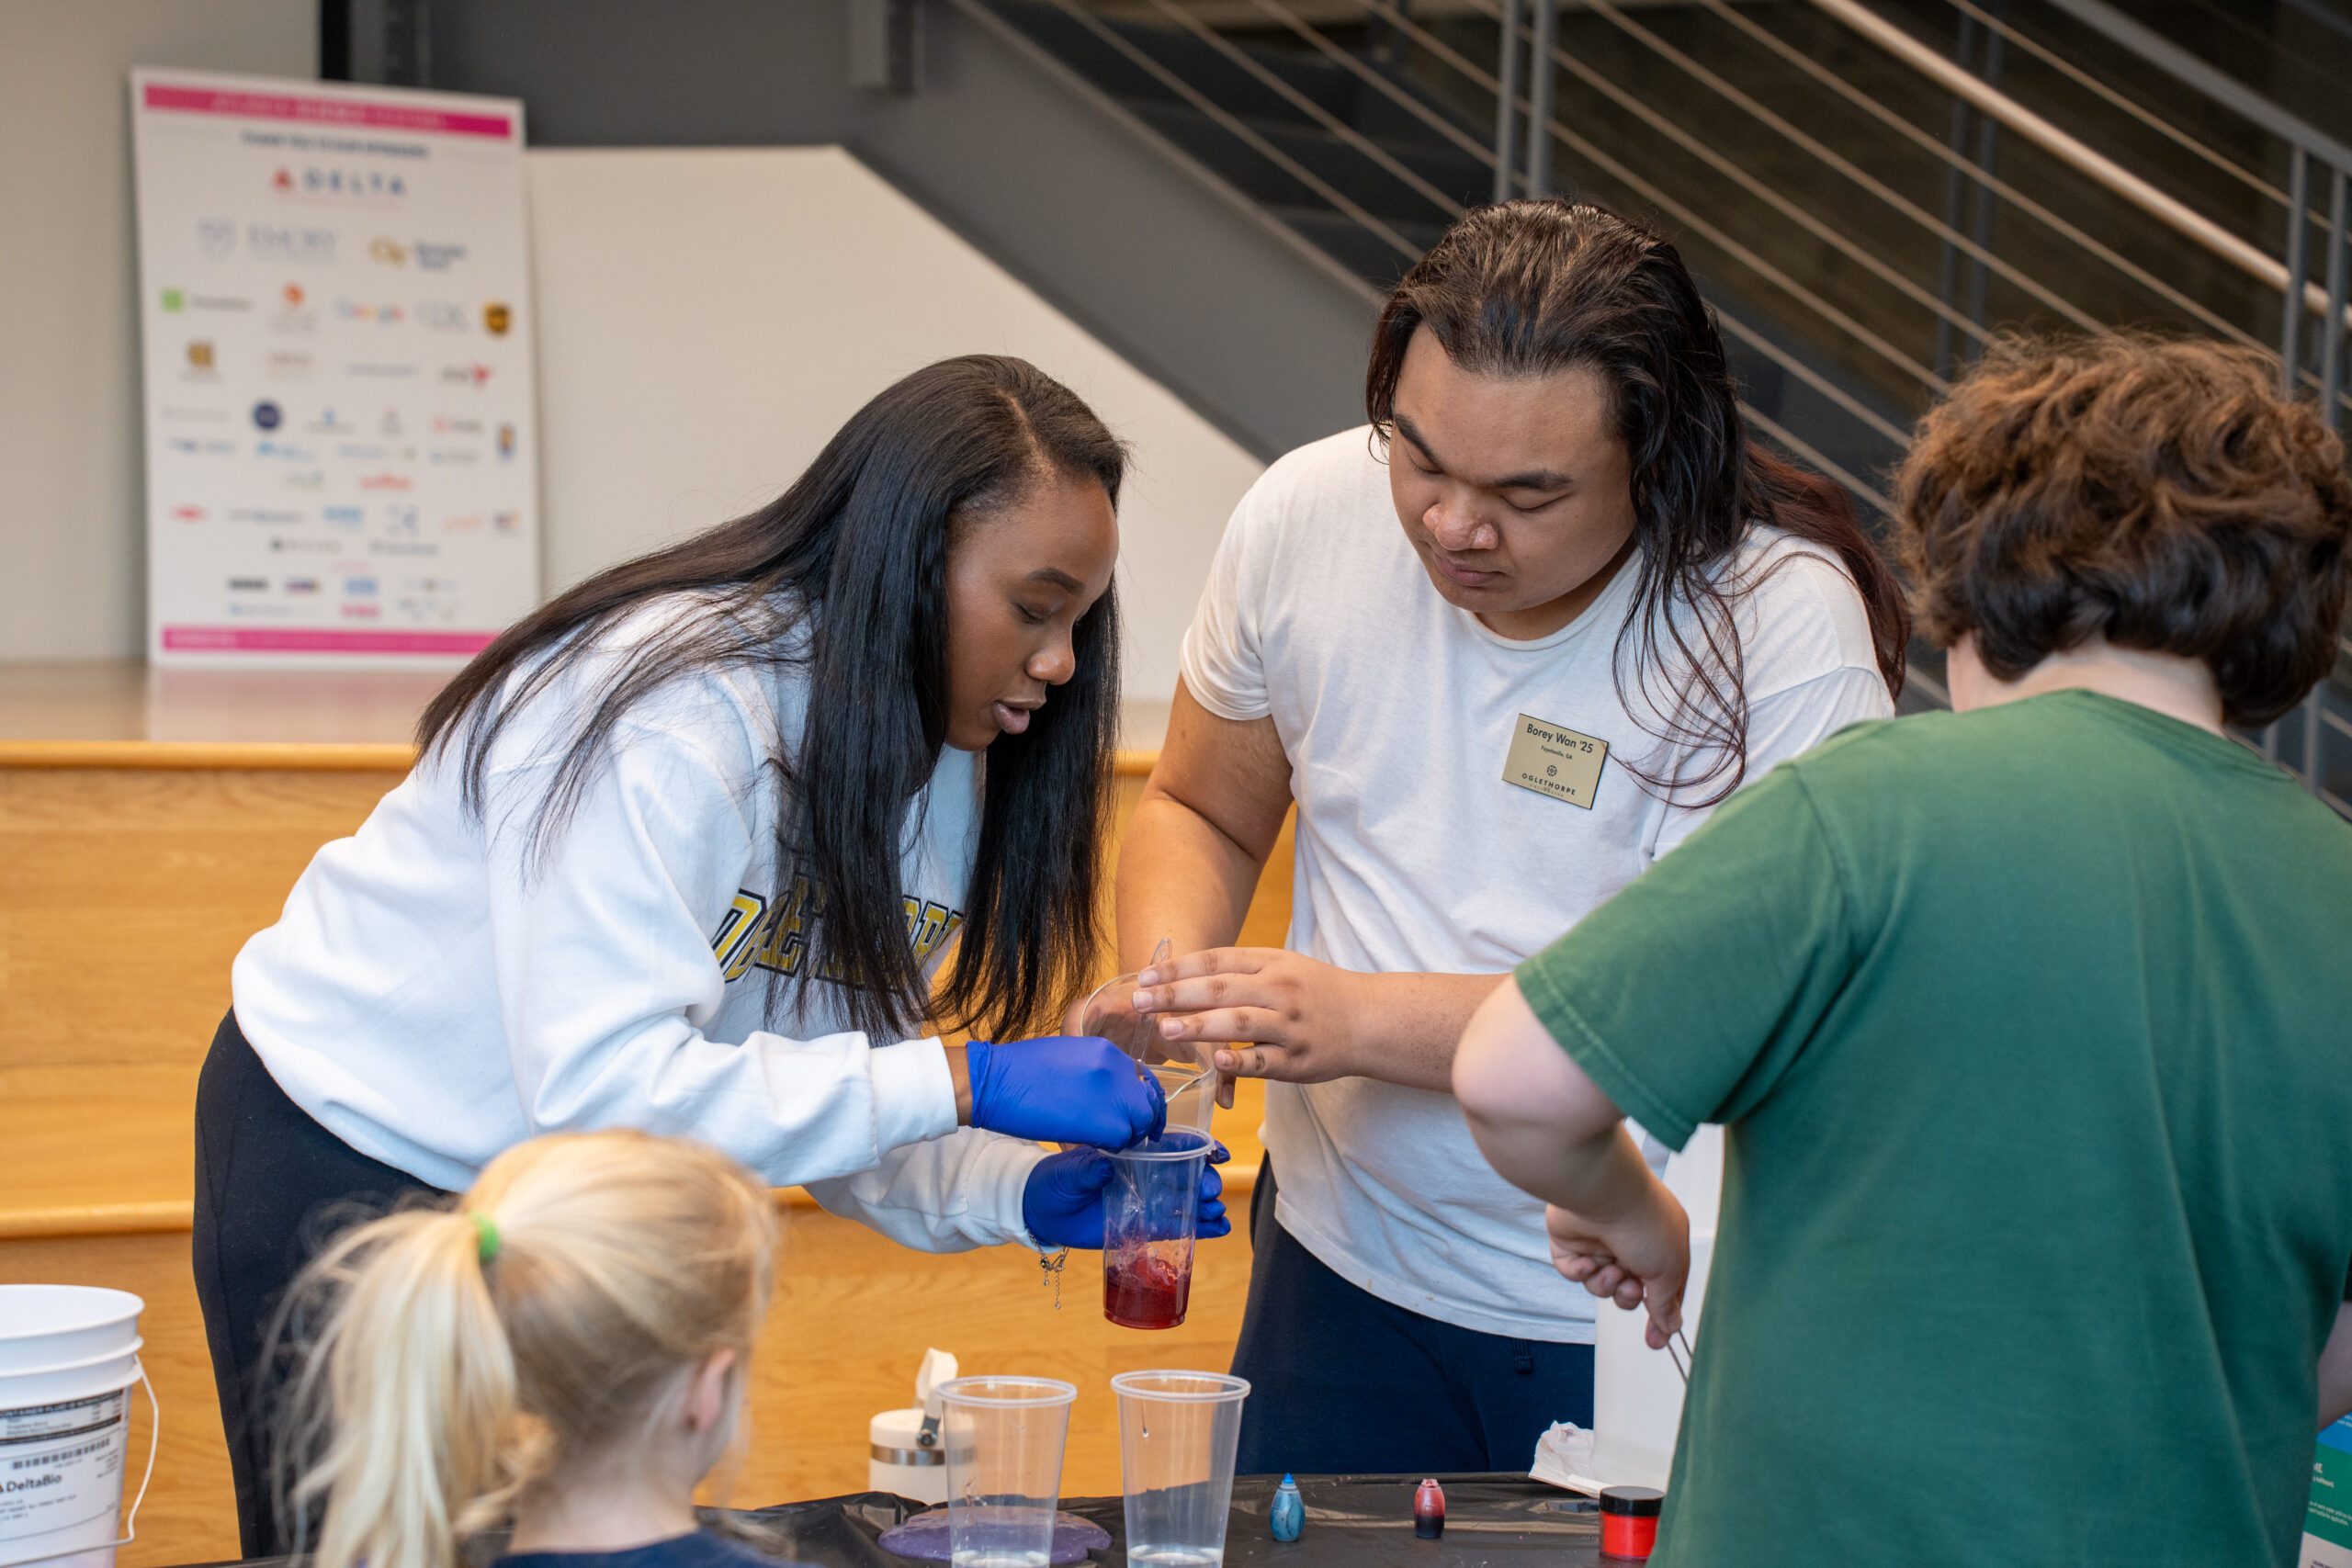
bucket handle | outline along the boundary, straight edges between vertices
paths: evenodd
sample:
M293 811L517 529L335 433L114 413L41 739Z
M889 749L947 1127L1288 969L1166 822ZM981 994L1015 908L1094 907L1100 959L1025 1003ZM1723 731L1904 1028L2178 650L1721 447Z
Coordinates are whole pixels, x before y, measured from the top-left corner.
M125 1533L108 1546L83 1546L34 1558L21 1560L10 1568L30 1568L34 1564L97 1551L104 1551L132 1543L136 1540L135 1518L153 1478L160 1434L160 1403L141 1361L134 1361L139 1371L139 1382L146 1392L151 1410L150 1450L144 1476L124 1520Z

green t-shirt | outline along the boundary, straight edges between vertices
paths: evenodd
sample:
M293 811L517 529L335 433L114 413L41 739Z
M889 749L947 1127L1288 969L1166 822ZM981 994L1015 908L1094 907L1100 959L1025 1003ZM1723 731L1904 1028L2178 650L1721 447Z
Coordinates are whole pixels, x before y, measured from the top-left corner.
M1681 848L1516 973L1534 1013L1619 1107L1678 1147L1701 1121L1727 1125L1721 1226L1660 1541L1657 1568L1841 1562L2210 1568L2295 1561L2316 1428L2315 1371L2352 1260L2352 827L2235 743L2130 704L2073 690L1978 711L1858 725L1737 795Z

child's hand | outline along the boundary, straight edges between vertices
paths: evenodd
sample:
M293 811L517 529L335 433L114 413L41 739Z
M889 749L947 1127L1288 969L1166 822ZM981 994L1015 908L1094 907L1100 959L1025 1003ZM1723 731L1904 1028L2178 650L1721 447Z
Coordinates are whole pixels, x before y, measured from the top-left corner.
M1627 1310L1646 1304L1650 1313L1645 1338L1652 1348L1663 1348L1681 1323L1681 1303L1690 1270L1689 1220L1680 1204L1663 1185L1652 1178L1646 1201L1627 1217L1602 1223L1552 1204L1546 1207L1546 1228L1554 1266L1565 1278Z

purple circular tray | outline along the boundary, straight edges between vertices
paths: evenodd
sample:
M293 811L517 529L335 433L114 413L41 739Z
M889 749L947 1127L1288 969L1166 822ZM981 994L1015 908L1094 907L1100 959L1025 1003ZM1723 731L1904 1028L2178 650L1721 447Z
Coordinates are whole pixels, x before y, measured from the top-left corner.
M914 1516L883 1533L877 1543L883 1551L912 1560L945 1562L951 1560L948 1512L944 1506ZM1049 1562L1056 1565L1084 1564L1091 1552L1111 1546L1111 1537L1100 1526L1066 1511L1057 1515Z

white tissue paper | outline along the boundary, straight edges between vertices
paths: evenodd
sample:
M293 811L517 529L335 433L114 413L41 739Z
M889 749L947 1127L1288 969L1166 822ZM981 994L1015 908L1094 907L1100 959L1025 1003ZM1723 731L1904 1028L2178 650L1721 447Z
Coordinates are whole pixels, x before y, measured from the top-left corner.
M1565 1489L1598 1495L1601 1483L1590 1478L1593 1434L1570 1423L1555 1423L1538 1441L1529 1477Z

